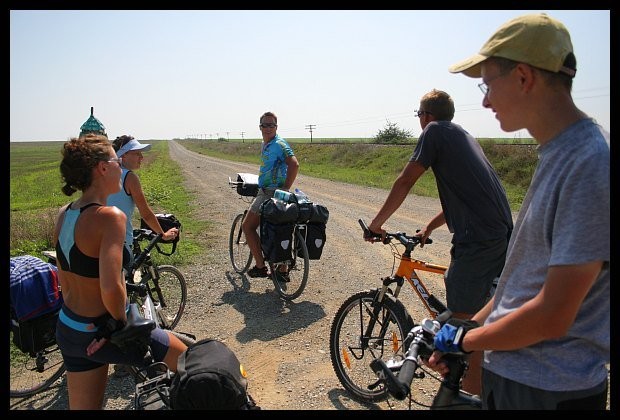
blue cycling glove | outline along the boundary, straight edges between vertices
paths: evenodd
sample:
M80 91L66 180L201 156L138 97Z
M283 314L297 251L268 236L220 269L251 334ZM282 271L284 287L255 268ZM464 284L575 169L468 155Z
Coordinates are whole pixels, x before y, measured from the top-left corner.
M466 332L474 328L479 327L479 324L475 321L467 320L451 319L445 324L435 336L434 341L435 349L445 353L471 353L463 350L462 346L462 342Z

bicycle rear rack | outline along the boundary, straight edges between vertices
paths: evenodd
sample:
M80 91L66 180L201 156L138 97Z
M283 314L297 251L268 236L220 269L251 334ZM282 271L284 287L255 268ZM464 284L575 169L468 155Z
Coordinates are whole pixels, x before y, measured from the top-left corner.
M172 380L171 372L168 369L167 371L157 376L150 378L143 382L136 384L135 409L138 410L166 410L170 409L170 395L169 391Z

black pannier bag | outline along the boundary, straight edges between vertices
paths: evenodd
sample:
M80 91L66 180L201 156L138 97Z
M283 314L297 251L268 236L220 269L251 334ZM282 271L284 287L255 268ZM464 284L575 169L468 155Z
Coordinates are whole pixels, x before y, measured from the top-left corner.
M281 200L275 198L271 198L263 203L261 209L261 217L272 223L279 224L296 222L299 223L327 223L329 216L329 210L323 205L310 202L302 203L287 203Z
M326 224L329 218L329 213L328 209L324 206L319 204L313 204L311 213L307 223L319 223Z
M192 345L178 357L177 373L173 377L170 389L170 405L173 410L235 410L260 409L249 394L248 389L247 374L233 351L224 343L218 340L210 339L203 339Z
M253 174L249 173L237 173L237 182L243 183L237 185L237 193L242 196L249 196L256 197L258 193L258 175Z
M172 249L169 253L163 252L157 244L158 251L163 254L168 256L172 255L176 251L177 243L179 242L182 225L180 221L176 217L174 214L169 214L157 213L155 215L164 233L165 232L172 228L177 228L179 232L175 238L171 240L161 240L160 243L168 244L172 244ZM146 222L144 219L140 219L140 229L148 229L154 231Z
M31 355L48 347L55 343L55 332L58 313L63 303L63 299L57 274L57 268L53 265L33 256L25 255L10 258L10 322L13 335L13 343L22 351Z
M292 259L292 241L295 224L293 223L277 224L261 219L260 228L260 232L261 248L265 259L271 263L286 261Z
M24 321L19 321L12 307L10 319L14 345L23 352L33 356L38 352L52 346L56 342L55 338L56 326L59 310L39 316L39 317Z
M304 237L308 252L309 259L314 260L320 259L322 254L326 239L326 223L307 223L305 227L300 229L300 234Z
M298 204L294 203L287 203L281 200L274 198L272 198L262 203L260 212L261 216L261 220L264 220L274 224L287 224L296 222L299 217L299 213Z

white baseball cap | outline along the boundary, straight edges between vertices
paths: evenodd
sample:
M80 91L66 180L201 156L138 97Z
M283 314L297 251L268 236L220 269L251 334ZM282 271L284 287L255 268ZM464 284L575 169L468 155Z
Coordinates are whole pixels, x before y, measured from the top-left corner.
M151 144L141 144L138 140L134 139L132 139L120 148L116 153L118 157L122 156L126 153L130 151L138 150L145 151L145 152L151 149Z

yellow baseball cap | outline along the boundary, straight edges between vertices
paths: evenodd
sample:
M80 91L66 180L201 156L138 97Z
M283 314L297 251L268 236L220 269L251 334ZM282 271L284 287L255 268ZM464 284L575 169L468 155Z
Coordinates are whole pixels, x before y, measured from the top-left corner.
M576 74L575 62L571 40L567 29L561 22L550 17L544 13L519 16L505 23L490 37L477 54L449 67L449 73L462 73L470 77L477 78L481 77L481 63L491 57L501 57L553 72L562 72L572 77ZM565 60L569 55L573 55L573 59L565 66Z

